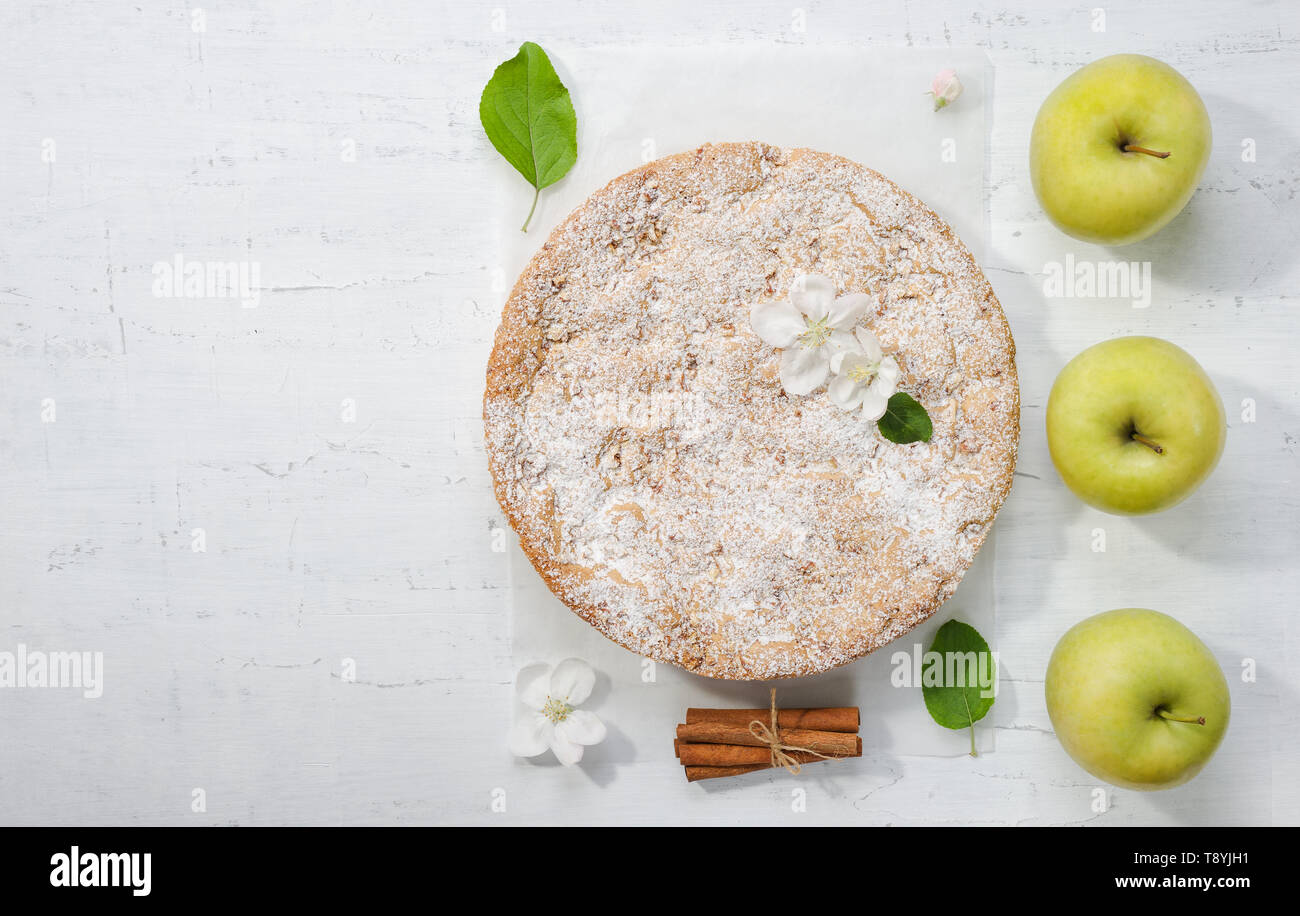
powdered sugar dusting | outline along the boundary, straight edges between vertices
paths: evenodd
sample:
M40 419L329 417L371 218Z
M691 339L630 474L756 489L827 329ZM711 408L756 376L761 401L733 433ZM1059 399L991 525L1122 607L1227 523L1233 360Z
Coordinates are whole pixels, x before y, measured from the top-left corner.
M936 215L878 174L840 157L751 143L714 145L649 164L610 183L559 227L523 273L506 307L489 368L484 412L490 460L499 498L530 557L557 595L603 632L636 652L717 677L766 678L813 673L862 655L916 626L949 597L972 560L1009 488L1016 455L1019 402L1012 341L1001 308L970 254ZM930 443L889 444L856 412L843 412L821 391L807 397L787 396L777 377L778 355L751 331L747 314L754 303L784 296L795 276L811 271L833 279L838 293L867 292L877 304L863 321L901 365L900 386L927 407L935 427Z

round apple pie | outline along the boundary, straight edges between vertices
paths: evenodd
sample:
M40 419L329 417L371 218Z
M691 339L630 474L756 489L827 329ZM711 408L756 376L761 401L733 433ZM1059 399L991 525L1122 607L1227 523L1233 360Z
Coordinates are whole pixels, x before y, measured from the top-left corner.
M965 246L931 209L881 175L843 157L752 142L709 145L647 164L610 182L558 226L522 273L504 308L488 367L484 409L487 449L497 497L532 564L559 598L600 632L638 654L718 678L762 679L813 674L860 657L911 630L952 595L987 534L1011 486L1019 433L1019 395L1012 337L997 297ZM885 437L902 392L928 412L931 435Z

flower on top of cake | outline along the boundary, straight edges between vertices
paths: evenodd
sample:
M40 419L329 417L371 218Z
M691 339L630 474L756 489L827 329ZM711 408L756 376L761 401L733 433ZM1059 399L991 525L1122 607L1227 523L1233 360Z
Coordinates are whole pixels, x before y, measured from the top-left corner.
M835 376L828 386L828 394L833 403L845 410L861 409L865 417L871 421L879 420L885 413L891 396L895 393L900 371L894 356L884 354L876 337L863 327L854 332L862 352L846 351L832 357L831 368Z
M754 304L750 316L752 329L765 343L781 350L780 377L784 388L789 394L806 395L820 387L830 374L832 357L837 354L856 349L858 345L851 332L872 303L868 296L859 293L836 297L834 283L822 275L806 274L795 278L786 300Z
M786 300L754 304L750 312L751 327L766 344L781 350L780 379L786 393L806 396L822 386L831 375L835 376L827 388L831 401L846 411L861 409L868 420L874 421L883 416L899 377L899 366L893 357L884 354L876 337L868 329L856 327L873 302L862 292L836 297L834 282L818 274L804 274L795 279Z

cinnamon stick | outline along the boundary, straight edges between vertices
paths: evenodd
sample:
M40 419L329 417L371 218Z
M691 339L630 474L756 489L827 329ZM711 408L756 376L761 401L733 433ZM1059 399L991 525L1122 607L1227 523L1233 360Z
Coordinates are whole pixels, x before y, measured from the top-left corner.
M693 782L708 779L734 776L757 771L772 769L770 761L757 764L746 764L730 766L702 766L690 765L684 766L687 782ZM800 762L805 764L822 762L822 758L811 757ZM798 757L808 756L795 754Z
M823 731L853 733L858 731L860 722L859 710L856 706L843 708L778 709L778 727ZM686 715L686 724L713 723L747 726L755 719L770 724L770 709L726 709L688 708Z
M686 776L688 782L692 782L709 779L735 776L770 768L768 764L724 767L688 766L684 768Z
M771 764L771 748L733 745L683 743L678 745L678 757L684 766L707 766L720 767L759 764ZM812 754L801 752L789 752L790 756L799 764L810 763L822 759ZM842 755L844 756L860 756L860 753Z
M857 735L825 731L787 728L778 728L778 737L782 745L806 749L830 756L847 757L861 755L861 740ZM742 726L711 722L700 722L691 724L679 724L676 729L681 748L690 743L699 743L721 745L737 745L767 748L767 744L752 733L747 725Z

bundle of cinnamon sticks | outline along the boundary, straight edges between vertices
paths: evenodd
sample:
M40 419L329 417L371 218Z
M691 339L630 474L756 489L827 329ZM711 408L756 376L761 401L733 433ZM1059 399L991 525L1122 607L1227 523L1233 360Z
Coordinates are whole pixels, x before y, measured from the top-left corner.
M688 781L727 777L780 766L796 772L801 766L823 760L862 756L862 745L858 732L860 717L858 707L776 709L776 734L771 729L772 709L687 709L686 723L677 725L674 753L682 764Z

